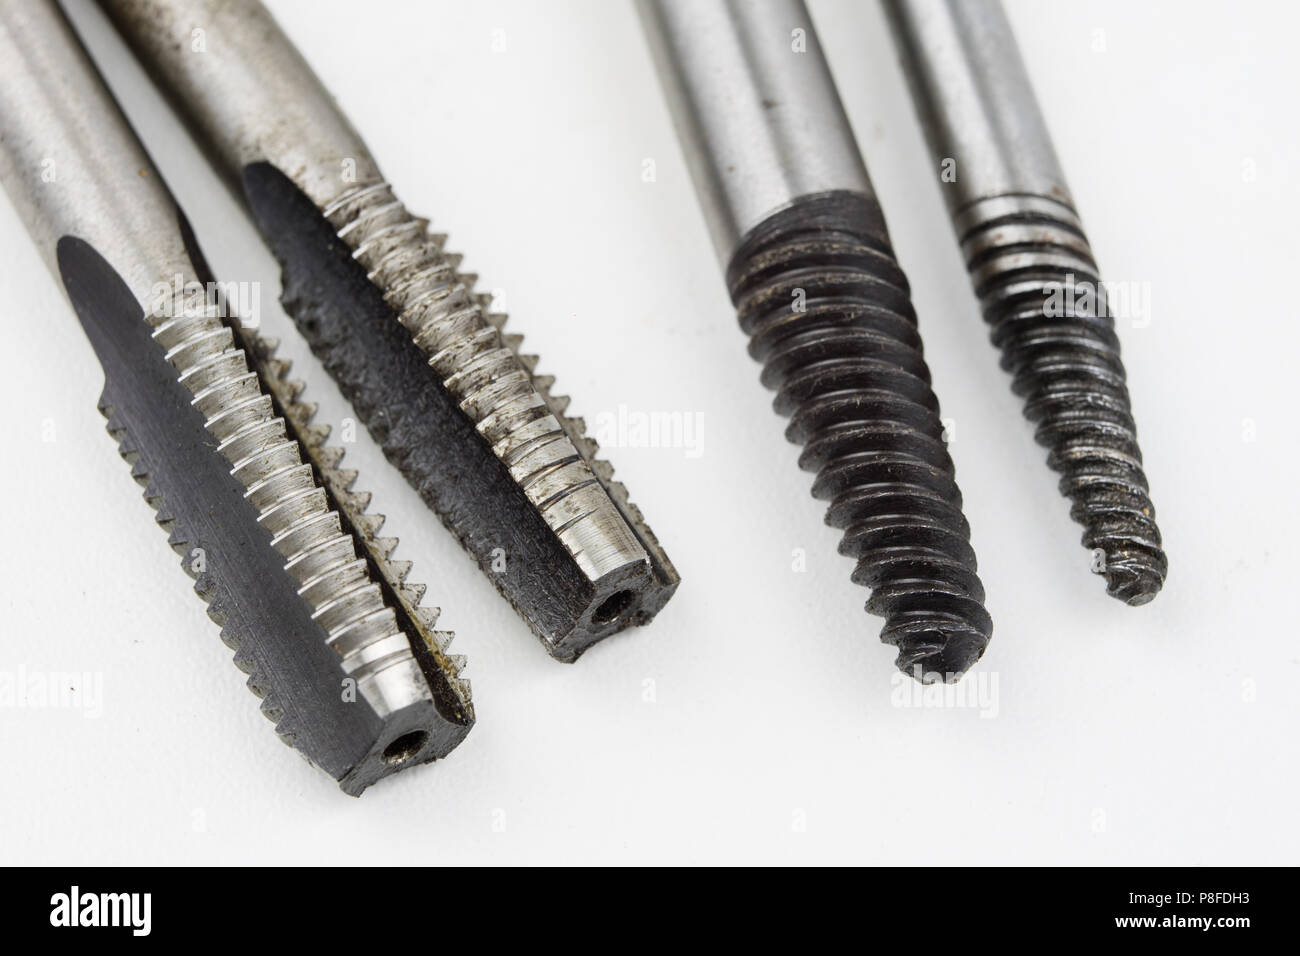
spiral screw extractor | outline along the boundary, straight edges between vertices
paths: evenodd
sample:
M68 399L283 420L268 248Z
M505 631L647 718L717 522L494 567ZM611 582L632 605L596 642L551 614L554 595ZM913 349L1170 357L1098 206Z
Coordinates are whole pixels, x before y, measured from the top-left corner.
M881 639L898 647L898 668L923 680L956 679L981 657L993 632L958 492L904 274L894 258L881 212L803 2L724 3L695 0L642 2L643 22L752 355L763 365L762 382L776 391L775 408L791 418L786 436L803 447L800 466L816 474L812 493L829 502L827 521L844 532L840 550L858 561L852 580L871 589L867 610L886 617Z
M886 0L886 7L935 162L952 164L953 177L942 184L957 236L986 321L1039 443L1049 450L1048 464L1060 474L1060 492L1072 501L1071 516L1084 527L1083 544L1095 554L1094 570L1104 575L1109 594L1133 606L1149 602L1162 587L1168 568L1145 474L1111 307L1005 14L997 0Z

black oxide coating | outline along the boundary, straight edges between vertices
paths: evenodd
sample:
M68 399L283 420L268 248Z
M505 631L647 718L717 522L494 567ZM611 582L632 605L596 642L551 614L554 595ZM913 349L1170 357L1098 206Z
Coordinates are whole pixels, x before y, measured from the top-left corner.
M489 579L549 644L573 630L587 601L589 585L554 533L459 408L364 271L313 204L279 170L267 163L254 163L244 171L244 186L254 214L283 268L285 308L386 455L473 556ZM494 566L496 553L509 556L502 567Z
M238 481L232 476L190 395L178 380L124 280L95 249L78 237L61 237L57 249L60 276L74 308L104 370L105 384L100 404L137 480L147 480L146 498L158 509L158 521L171 528L169 543L184 554L183 563L236 659L281 737L355 796L395 768L368 758L408 728L424 730L430 738L418 762L445 756L461 742L474 722L459 706L439 671L431 673L434 701L412 705L400 714L381 718L363 698L351 700L339 691L347 676L325 633L298 592ZM202 571L193 562L197 553L205 555Z
M953 472L904 274L894 258L880 209L874 199L857 193L837 192L802 197L761 223L740 246L727 269L728 287L752 356L763 364L762 383L776 391L775 409L791 418L786 437L803 447L800 466L816 473L813 496L830 501L826 522L844 532L839 551L858 560L852 579L872 589L866 609L885 618L880 640L898 647L897 667L923 680L955 680L981 657L993 632Z
M1036 441L1049 450L1048 465L1060 474L1060 493L1072 501L1071 516L1085 528L1081 542L1100 556L1093 569L1106 578L1108 594L1133 606L1148 603L1161 590L1168 568L1138 444L1118 337L1090 247L1073 211L1056 200L1021 201L968 229L960 239L971 276L1003 368L1012 374L1012 390L1023 399L1025 416L1036 425Z

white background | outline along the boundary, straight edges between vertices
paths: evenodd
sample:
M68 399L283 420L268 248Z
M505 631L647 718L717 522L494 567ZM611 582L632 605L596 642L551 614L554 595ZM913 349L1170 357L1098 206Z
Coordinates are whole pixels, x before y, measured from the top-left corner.
M103 377L74 317L7 203L0 202L7 359L0 386L3 427L0 672L88 671L103 676L102 712L0 707L0 858L5 862L405 862L1295 863L1298 717L1296 410L1297 132L1294 4L1010 3L1010 15L1106 278L1150 283L1151 324L1121 328L1133 399L1172 574L1160 597L1136 610L1106 597L980 321L877 4L816 1L812 10L913 288L938 395L956 427L953 451L997 631L972 678L997 691L993 708L902 707L891 657L828 527L745 351L631 6L621 2L274 2L274 12L351 116L409 208L432 218L488 289L502 289L512 325L589 422L615 410L686 412L702 424L700 456L675 448L608 448L608 454L683 575L681 590L653 624L600 645L574 667L555 663L363 433L347 453L362 479L469 660L479 724L449 759L390 779L354 801L275 739L94 410ZM73 15L192 222L218 277L261 283L263 328L281 336L328 423L349 410L278 308L278 269L249 222L94 9L82 0Z

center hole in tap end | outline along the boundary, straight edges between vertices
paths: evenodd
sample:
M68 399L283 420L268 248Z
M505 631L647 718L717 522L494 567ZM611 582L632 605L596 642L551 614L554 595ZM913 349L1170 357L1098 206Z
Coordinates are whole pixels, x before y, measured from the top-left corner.
M630 590L621 590L606 598L594 611L591 618L593 626L604 626L616 620L632 605L636 597L635 593Z
M415 730L402 735L392 741L385 749L382 754L382 760L389 765L395 765L403 763L415 756L424 746L428 739L428 733L421 730Z

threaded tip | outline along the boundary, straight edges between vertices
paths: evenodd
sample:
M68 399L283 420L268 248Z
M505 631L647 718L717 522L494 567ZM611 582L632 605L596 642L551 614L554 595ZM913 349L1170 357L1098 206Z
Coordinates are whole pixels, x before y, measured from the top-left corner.
M1036 440L1049 450L1048 464L1061 475L1060 492L1072 501L1071 516L1085 528L1081 543L1094 553L1093 569L1106 578L1108 594L1133 606L1148 603L1160 590L1168 571L1139 449L1118 339L1099 272L1076 214L1062 203L1040 197L1018 196L986 200L965 211L958 219L961 246L994 343L1002 351L1002 366L1012 374L1012 390L1023 398L1025 416L1036 425Z
M905 277L894 258L876 201L851 192L804 197L764 222L741 244L728 269L729 289L753 357L763 364L762 383L776 391L775 409L791 418L786 437L803 447L800 466L816 473L813 496L829 501L827 523L844 531L839 551L858 560L852 579L872 590L866 609L885 618L881 641L898 647L897 667L925 681L957 679L981 657L993 632L955 479Z

